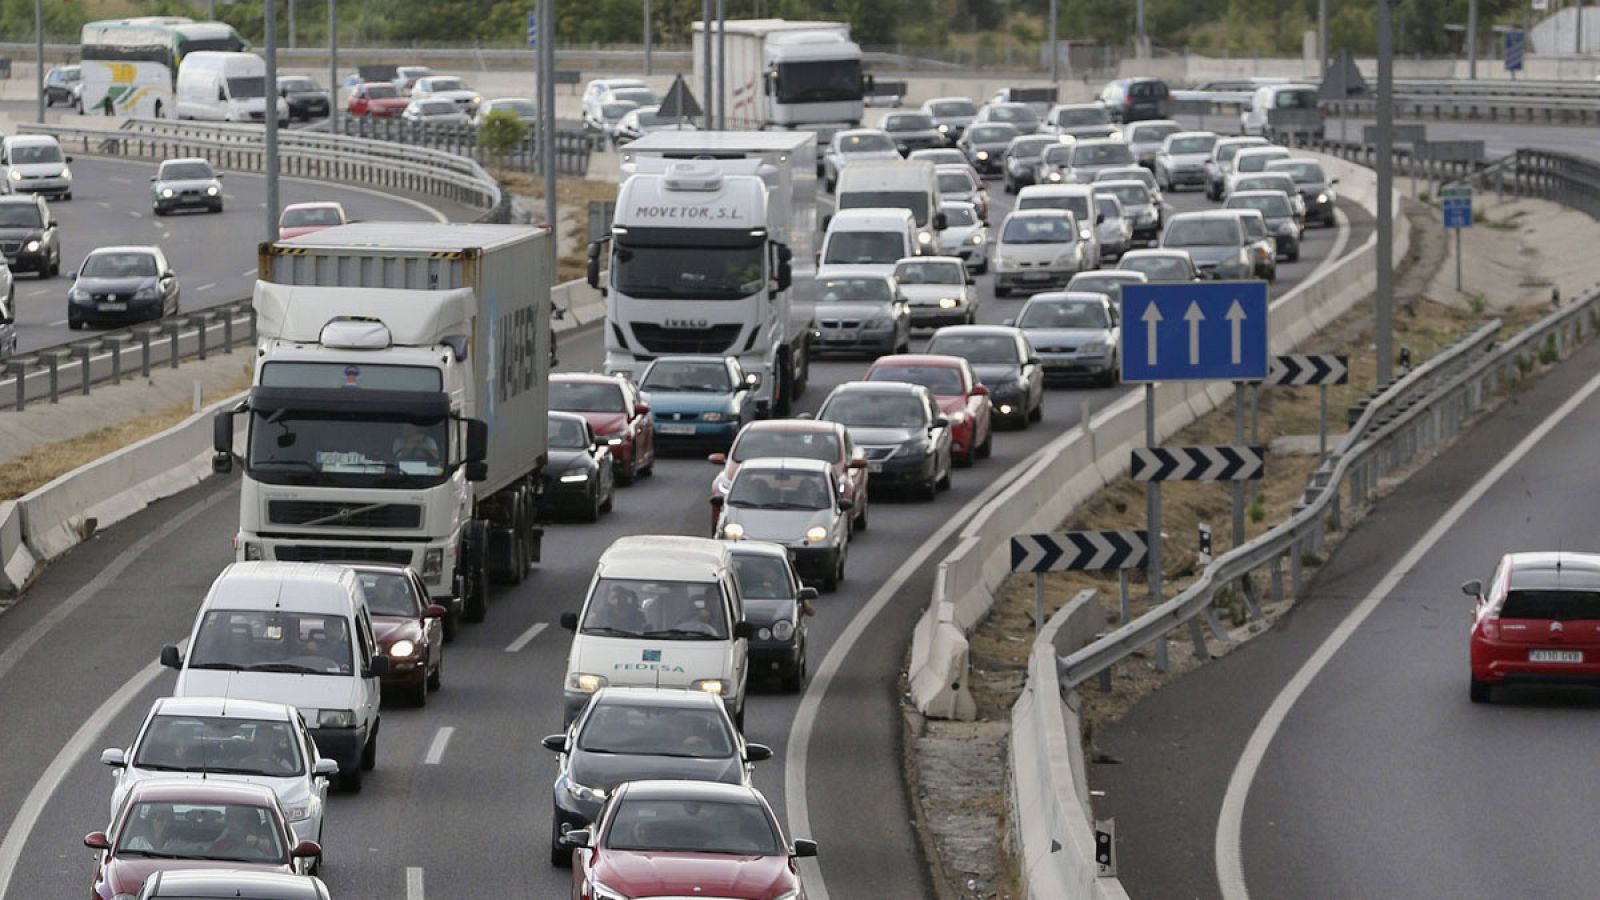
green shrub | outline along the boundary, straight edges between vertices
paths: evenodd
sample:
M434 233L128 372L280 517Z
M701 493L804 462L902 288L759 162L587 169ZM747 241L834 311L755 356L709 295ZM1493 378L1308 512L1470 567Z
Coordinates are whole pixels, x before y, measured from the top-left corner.
M479 141L485 152L492 160L501 161L521 142L528 132L528 126L521 122L514 113L506 109L497 109L490 112L484 119L479 131Z

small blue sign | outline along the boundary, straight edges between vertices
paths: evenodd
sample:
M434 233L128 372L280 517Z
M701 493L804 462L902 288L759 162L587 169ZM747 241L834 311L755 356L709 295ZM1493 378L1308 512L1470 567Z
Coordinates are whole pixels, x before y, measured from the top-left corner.
M538 22L537 11L532 11L527 13L526 18L526 40L529 47L533 48L537 48L538 44Z
M1507 71L1515 72L1523 70L1524 66L1525 42L1525 31L1517 30L1504 33L1504 66Z
M1452 186L1443 188L1440 196L1444 227L1448 229L1472 228L1473 220L1472 193L1470 186Z
M661 662L661 651L658 649L647 649L642 651L642 662Z
M1264 381L1269 369L1268 289L1264 281L1126 284L1122 293L1122 378L1128 382L1188 381L1193 380Z

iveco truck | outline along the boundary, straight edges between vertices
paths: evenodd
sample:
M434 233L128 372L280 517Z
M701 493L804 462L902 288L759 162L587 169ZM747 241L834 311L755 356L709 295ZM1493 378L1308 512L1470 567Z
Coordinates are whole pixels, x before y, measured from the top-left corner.
M718 55L726 56L726 78L717 80L713 69L713 91L720 83L719 109L726 109L726 128L799 130L815 132L825 144L836 131L857 127L861 121L866 81L862 73L862 50L850 39L848 24L822 21L788 21L781 19L727 20L722 49L717 48L718 35L712 30L711 62L714 68ZM705 85L704 23L696 22L693 27L694 86Z
M434 599L472 622L485 615L488 579L519 583L539 557L542 532L535 523L536 494L546 457L550 324L550 232L526 226L376 223L346 225L261 246L253 303L259 326L253 383L244 404L216 417L214 469L226 473L232 466L235 417L246 417L237 559L378 562L411 566L421 575Z
M761 372L761 412L785 417L807 383L812 331L805 317L798 317L791 293L792 259L807 270L812 266L817 226L814 136L805 132L668 132L648 135L624 150L619 192L610 237L590 246L589 279L607 297L606 369L637 375L656 356L685 353L736 356L746 372Z

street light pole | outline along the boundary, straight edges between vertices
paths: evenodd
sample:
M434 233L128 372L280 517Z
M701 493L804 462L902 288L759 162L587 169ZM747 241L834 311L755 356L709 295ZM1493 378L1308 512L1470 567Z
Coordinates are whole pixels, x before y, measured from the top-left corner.
M338 81L336 0L328 0L327 6L328 22L329 70L329 106L328 125L330 134L337 133L338 119L339 79Z
M727 87L725 66L726 58L725 26L726 22L726 0L716 0L717 40L716 89L719 100L717 108L717 130L726 130L727 126Z
M712 0L702 0L703 40L702 56L704 62L702 115L705 130L711 130L713 126L714 99L712 95L713 83L712 22L713 15Z
M1379 384L1386 384L1393 376L1393 286L1392 281L1393 245L1392 159L1393 107L1393 43L1392 0L1377 0L1377 44L1376 163L1377 196L1376 237L1377 243L1375 307L1376 325L1376 371Z
M44 66L44 48L42 0L35 0L36 50L36 69L37 121L42 124L45 119Z
M539 88L540 134L540 154L543 170L545 217L551 232L552 254L559 241L559 212L557 190L555 93L554 88L555 42L555 0L541 0L537 6L540 19L538 33L538 52L542 65ZM552 258L552 278L555 271Z
M275 242L278 238L279 196L278 163L278 123L276 111L277 92L276 87L277 69L276 0L267 0L264 4L265 60L266 72L263 101L263 119L265 130L264 153L264 172L266 184L266 241Z
M1319 79L1326 77L1329 65L1328 42L1328 0L1318 0L1318 73Z
M1145 25L1145 0L1137 0L1136 5L1136 57L1141 58L1145 56L1147 39Z
M1469 0L1468 9L1467 35L1469 70L1469 80L1477 79L1478 37L1478 0Z
M288 48L296 48L296 0L287 0L288 20L287 38L288 42Z
M1050 80L1053 84L1058 81L1057 39L1058 31L1058 0L1050 0L1048 20L1048 27L1049 31L1046 43L1047 51L1049 55L1049 66Z
M653 36L651 0L643 0L644 23L643 32L644 64L646 77L653 74L652 57L652 40Z

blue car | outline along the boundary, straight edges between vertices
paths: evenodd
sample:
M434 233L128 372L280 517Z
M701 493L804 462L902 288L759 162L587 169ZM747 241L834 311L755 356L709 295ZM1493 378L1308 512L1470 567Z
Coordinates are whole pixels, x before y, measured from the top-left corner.
M744 372L736 359L700 356L667 356L658 358L647 367L640 381L640 390L653 418L657 446L727 449L741 428L755 418L755 392L760 384L760 374Z

